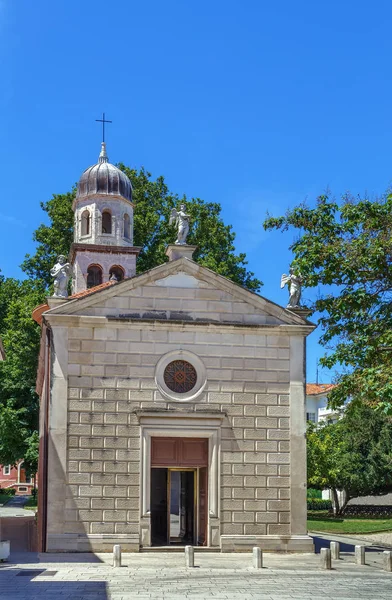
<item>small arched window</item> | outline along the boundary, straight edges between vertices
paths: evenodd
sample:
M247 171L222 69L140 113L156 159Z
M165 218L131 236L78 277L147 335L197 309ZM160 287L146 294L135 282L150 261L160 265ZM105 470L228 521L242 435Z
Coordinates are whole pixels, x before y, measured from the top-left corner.
M112 217L110 212L106 210L102 213L102 233L105 234L111 234L112 232Z
M96 286L101 284L102 282L102 268L98 265L91 265L88 267L87 274L87 288L89 289Z
M131 229L130 218L128 213L125 213L124 216L124 237L128 239L132 238L131 237Z
M82 236L89 235L90 233L90 214L88 210L84 210L82 214L81 219L81 234Z
M114 281L114 277L117 281L122 281L124 278L124 271L122 267L115 265L116 266L112 266L109 272L109 279Z

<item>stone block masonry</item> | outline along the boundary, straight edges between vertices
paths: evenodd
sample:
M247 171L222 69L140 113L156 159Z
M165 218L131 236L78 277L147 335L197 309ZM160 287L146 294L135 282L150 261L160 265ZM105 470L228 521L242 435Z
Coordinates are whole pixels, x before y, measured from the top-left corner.
M301 496L306 488L306 476L293 465L293 444L304 444L303 374L292 361L293 337L272 317L218 289L202 285L196 288L169 288L150 284L101 301L82 309L80 315L66 316L67 326L58 324L59 335L63 341L60 372L64 381L67 438L63 447L65 480L62 487L66 509L61 523L48 522L48 549L111 551L114 543L120 543L125 551L138 551L141 544L149 545L149 517L142 508L141 435L140 414L155 410L165 414L179 414L190 422L189 414L218 413L222 416L218 439L218 470L209 474L209 485L217 489L218 506L210 519L209 544L229 551L251 548L256 545L264 549L309 550L312 544L306 538L306 521L297 506L302 508L302 501L292 495L294 487ZM192 401L171 402L159 391L155 377L157 364L165 355L179 350L192 353L202 361L206 370L206 384L201 394ZM106 318L130 312L142 316L146 310L191 313L196 322L145 321ZM303 336L298 336L295 351L303 360ZM231 315L240 325L234 325L224 319L224 315ZM216 318L217 323L197 322L208 317ZM60 393L55 399L56 406L64 406Z
M279 477L279 466L290 463L289 448L279 453L276 439L285 431L289 431L289 406L281 404L287 402L288 386L283 389L285 396L271 392L270 384L274 384L283 368L288 369L288 361L269 359L269 370L265 371L265 359L255 358L256 354L266 354L268 348L287 347L289 338L249 334L211 333L176 327L165 331L159 328L111 325L111 328L70 328L69 333L69 366L73 375L69 377L68 433L73 438L68 451L68 479L67 500L69 505L81 499L87 500L84 512L76 510L67 514L66 533L71 533L81 519L87 533L114 533L114 522L137 534L139 525L138 509L140 461L139 445L140 431L134 409L160 408L167 409L170 403L164 400L155 388L155 365L163 354L181 347L198 354L207 366L207 387L201 398L185 407L190 410L199 410L209 406L227 413L222 431L221 474L222 495L221 506L221 533L290 535L290 515L289 500L279 500L289 485L289 477ZM128 498L133 501L131 510L106 510L103 502L109 494L118 500ZM241 384L232 386L234 365L243 366ZM146 352L151 364L144 367L134 366ZM254 392L245 392L246 383L260 381ZM251 362L244 355L243 349L254 357ZM279 417L285 417L284 427L279 426ZM88 366L96 371L86 376L86 371ZM260 500L268 495L275 500ZM211 351L215 361L211 369Z

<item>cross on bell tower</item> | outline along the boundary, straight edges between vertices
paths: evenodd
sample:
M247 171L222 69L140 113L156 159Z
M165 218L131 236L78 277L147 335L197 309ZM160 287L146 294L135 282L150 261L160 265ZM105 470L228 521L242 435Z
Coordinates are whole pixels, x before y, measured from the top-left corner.
M101 122L102 124L102 142L105 142L105 123L112 123L112 121L110 120L106 120L105 118L105 114L103 111L102 118L103 119L96 119L96 122Z

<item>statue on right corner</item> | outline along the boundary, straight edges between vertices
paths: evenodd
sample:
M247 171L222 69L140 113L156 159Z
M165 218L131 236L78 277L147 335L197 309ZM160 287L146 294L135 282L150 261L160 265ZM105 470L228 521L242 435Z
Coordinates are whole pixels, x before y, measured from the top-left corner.
M289 275L285 274L281 275L281 289L288 285L289 293L289 302L286 308L300 308L300 303L302 288L302 279L300 275L295 274L293 268L290 268Z

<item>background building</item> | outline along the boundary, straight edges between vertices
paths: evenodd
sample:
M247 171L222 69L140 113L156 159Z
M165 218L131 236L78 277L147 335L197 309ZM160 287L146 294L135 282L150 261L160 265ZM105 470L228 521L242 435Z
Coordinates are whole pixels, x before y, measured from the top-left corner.
M306 383L306 420L314 423L318 423L321 420L327 419L333 422L337 421L341 411L331 409L327 407L328 401L328 393L335 387L334 384L326 384Z

